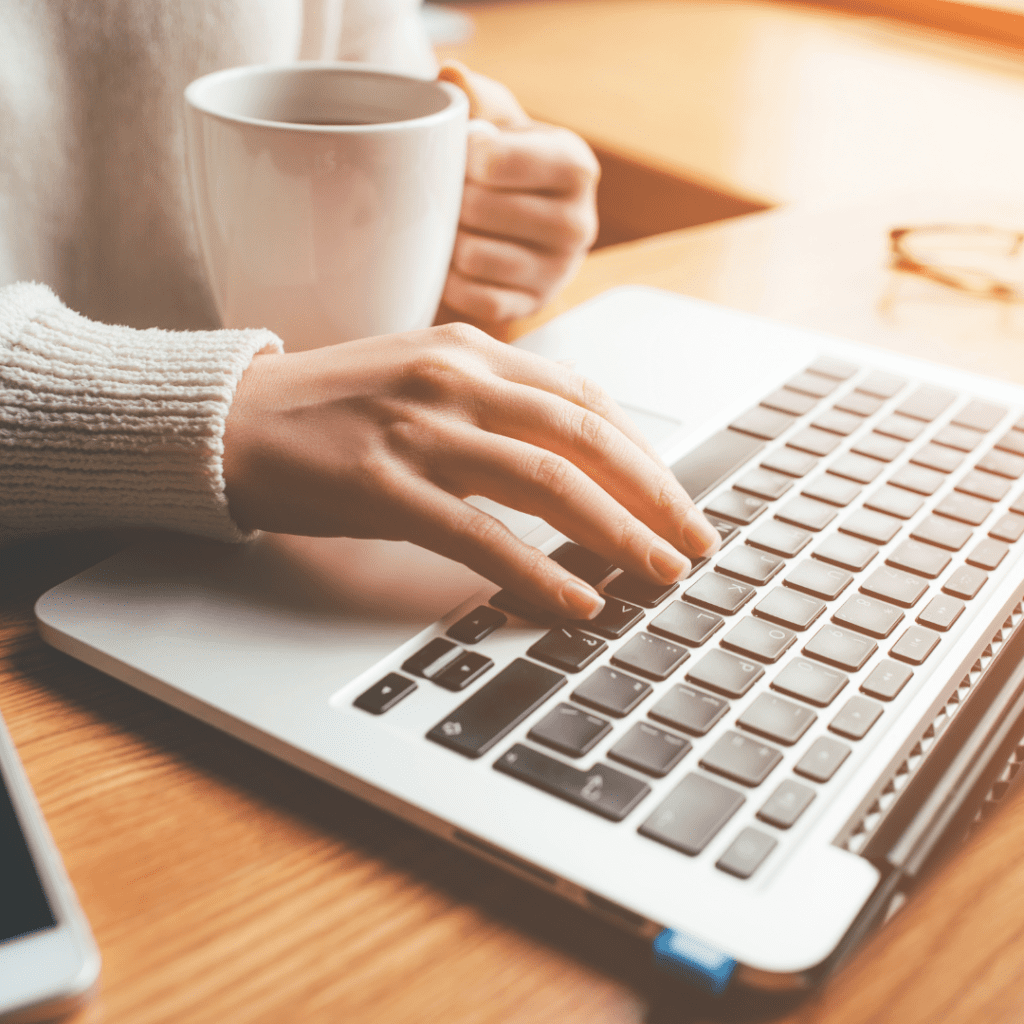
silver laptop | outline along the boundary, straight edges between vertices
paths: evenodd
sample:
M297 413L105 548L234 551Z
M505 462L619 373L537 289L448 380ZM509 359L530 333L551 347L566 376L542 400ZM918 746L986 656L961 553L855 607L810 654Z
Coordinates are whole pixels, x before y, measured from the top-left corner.
M518 342L525 349L574 362L630 410L723 535L722 550L679 585L661 588L628 576L530 517L488 505L518 533L605 591L608 606L595 623L558 623L457 565L402 543L269 536L236 548L176 536L123 552L46 593L36 607L41 635L62 651L649 938L660 962L716 993L732 987L798 988L810 985L872 924L883 919L994 787L1020 736L1024 689L1019 628L1024 590L1024 389L804 331L651 289L623 288L604 294Z

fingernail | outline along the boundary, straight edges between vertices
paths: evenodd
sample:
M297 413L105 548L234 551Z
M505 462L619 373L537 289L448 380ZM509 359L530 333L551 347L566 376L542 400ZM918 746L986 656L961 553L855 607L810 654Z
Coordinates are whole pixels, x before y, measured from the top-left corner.
M701 557L711 554L715 551L720 543L720 535L699 510L694 508L688 512L683 521L682 526L683 534L691 554Z
M651 545L648 556L651 567L658 576L667 583L676 582L689 574L691 567L691 562L660 538L655 538Z
M563 604L573 618L592 619L603 609L605 602L593 589L576 580L568 580L563 585L561 591L561 597Z

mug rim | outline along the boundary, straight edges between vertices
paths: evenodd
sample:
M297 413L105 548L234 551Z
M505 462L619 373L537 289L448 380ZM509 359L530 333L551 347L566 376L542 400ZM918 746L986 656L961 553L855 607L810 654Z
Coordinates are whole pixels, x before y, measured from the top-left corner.
M378 133L413 127L428 126L434 122L447 120L463 112L468 116L469 102L465 93L454 84L436 79L426 79L400 73L388 68L355 62L327 61L296 61L277 63L241 65L212 72L195 79L183 90L186 104L198 112L231 124L242 124L265 128L325 135ZM201 98L206 90L222 81L281 71L295 73L334 72L363 75L373 78L388 78L440 91L449 97L446 106L432 113L400 120L349 125L341 124L318 124L262 119L216 109Z

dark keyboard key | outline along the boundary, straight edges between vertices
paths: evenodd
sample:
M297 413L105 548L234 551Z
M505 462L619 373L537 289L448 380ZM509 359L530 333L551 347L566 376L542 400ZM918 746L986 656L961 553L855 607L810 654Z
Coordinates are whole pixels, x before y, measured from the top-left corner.
M876 432L872 432L855 444L851 449L854 453L866 456L887 463L892 461L901 455L905 449L905 444L897 439L880 434Z
M809 372L803 372L787 381L785 387L820 398L826 397L838 387L838 381Z
M748 435L726 429L714 434L671 466L671 470L679 482L694 501L698 501L764 448L764 443Z
M772 683L772 688L820 707L828 706L848 683L848 677L843 673L802 658L795 658L789 663Z
M754 468L746 473L734 483L734 488L767 500L775 500L787 492L792 486L792 480L787 476L761 468Z
M859 537L879 546L891 540L901 528L903 524L900 520L882 513L866 509L859 509L853 513L839 526L839 530L844 533Z
M720 559L716 567L719 572L754 585L762 585L774 577L785 565L784 560L775 555L744 545L732 550Z
M844 508L861 494L861 486L855 482L831 474L825 473L804 486L801 491L804 496Z
M874 481L885 468L885 464L875 459L865 456L852 453L843 453L831 462L827 471L832 474L864 484L868 484Z
M915 665L922 664L938 644L941 638L939 634L919 626L911 626L904 633L890 651L891 656L905 662Z
M864 595L856 595L848 599L833 615L833 621L842 626L847 626L879 639L887 637L904 617L904 613L895 607L872 597Z
M962 600L951 596L936 596L928 603L917 617L916 621L920 624L941 631L946 631L953 625L964 611L966 606Z
M797 478L803 477L817 465L817 458L807 453L784 447L764 458L761 463L762 467Z
M900 468L890 479L889 484L930 497L945 481L945 477L942 473L920 466L909 464Z
M812 535L808 532L799 528L773 519L760 525L747 538L746 543L752 546L786 558L794 556L810 542Z
M529 731L528 738L572 757L579 757L591 750L601 738L611 730L611 723L568 704L560 704L553 709Z
M752 586L713 572L706 572L691 586L686 590L684 596L688 602L726 614L734 614L757 592Z
M773 440L780 436L795 421L793 417L773 409L759 406L749 410L729 425L731 430L741 432L760 439Z
M591 663L607 649L607 645L601 640L575 629L560 627L550 631L528 649L527 654L531 657L566 671L576 673Z
M858 384L856 390L871 395L885 399L891 398L906 386L909 381L896 375L882 371L872 371L865 380Z
M1006 452L994 450L982 458L977 464L977 468L982 470L1014 480L1019 479L1024 472L1024 458L1017 455Z
M616 598L607 598L604 607L596 617L585 622L586 630L609 639L617 639L623 636L644 617L642 609L634 605Z
M910 457L910 463L944 473L954 472L962 463L964 456L956 450L929 444Z
M949 425L939 430L932 438L932 443L952 448L965 452L972 452L981 441L984 435L974 430L954 425Z
M908 540L903 542L887 556L886 564L931 579L937 578L945 569L951 560L949 555L943 550L931 545L912 540Z
M657 681L666 680L689 656L688 651L683 647L645 632L632 637L612 658L612 663L626 670Z
M911 669L905 665L889 660L882 660L873 670L859 688L865 693L883 700L889 701L899 694L908 681L912 678L913 673Z
M980 499L957 493L952 493L943 498L933 511L937 514L976 526L981 524L992 511L992 505Z
M925 428L925 424L902 415L893 414L887 417L875 426L874 430L879 434L905 442L914 441Z
M941 590L955 597L968 600L974 598L988 579L987 574L976 567L964 566L955 571L949 578Z
M839 381L848 380L860 371L860 366L832 356L819 356L808 368L808 372L834 378Z
M849 412L862 417L868 417L874 414L884 404L883 400L863 393L859 391L854 391L835 402L834 408Z
M564 675L520 658L516 659L478 690L427 733L427 738L473 759L482 755L540 706L567 682Z
M778 625L747 617L742 619L725 634L721 641L722 647L761 661L772 663L778 660L795 641L796 635L793 631Z
M764 673L763 667L755 662L745 660L717 649L709 652L694 665L686 674L687 679L723 695L734 698L743 696Z
M824 564L811 560L805 560L797 565L783 581L783 585L829 600L835 599L849 584L853 578L851 574L839 568L832 568Z
M698 855L744 803L745 798L734 790L695 773L689 773L638 829L641 834L692 856Z
M889 486L884 486L865 500L864 507L902 519L908 519L914 516L920 510L924 503L922 498L910 491Z
M737 724L746 730L787 745L792 745L802 736L817 718L816 714L806 707L767 693L761 693L738 719Z
M862 571L874 558L878 552L878 548L869 542L841 534L834 534L819 545L812 554L813 558L855 571Z
M1013 513L1007 513L994 524L989 531L989 537L1008 542L1016 542L1024 533L1024 517Z
M747 495L735 490L729 490L718 495L706 506L705 511L720 517L742 525L748 524L762 514L766 507L766 503L762 500L751 495Z
M819 737L811 746L795 767L793 771L820 783L828 782L851 752L851 747L829 737Z
M867 637L836 625L826 625L815 634L803 649L805 654L847 671L855 671L860 669L877 649L877 644Z
M862 592L906 608L912 607L928 589L928 585L917 576L891 567L881 566L859 587Z
M816 417L811 423L814 428L839 435L845 437L852 433L861 426L862 421L860 417L854 414L834 409L827 409Z
M588 583L595 586L617 568L606 559L572 542L566 542L547 556L574 575Z
M791 780L785 780L778 787L769 799L756 814L758 818L780 829L788 829L794 824L814 799L815 793L813 789Z
M699 646L706 642L723 624L724 620L721 616L682 601L674 601L647 625L651 632L662 635L690 646Z
M804 451L820 457L831 454L842 442L842 437L813 427L808 427L799 431L786 442L787 446L800 451Z
M520 597L512 591L506 590L500 590L489 599L490 604L527 621L544 624L550 623L556 620L556 614L546 609L542 609Z
M829 726L830 730L847 738L858 740L864 737L883 712L883 707L865 697L854 695L849 699Z
M664 585L653 583L628 573L622 573L603 587L605 595L621 599L627 602L647 608L654 608L680 587L678 583Z
M692 749L692 745L683 737L670 733L644 722L634 725L608 752L608 757L655 777L664 777Z
M729 704L725 701L704 692L682 684L674 684L648 712L649 717L694 735L704 735L729 711Z
M1009 431L995 444L995 448L1014 455L1024 456L1024 434L1015 429Z
M454 691L459 691L467 687L478 678L493 667L493 661L478 651L466 651L459 657L434 674L430 676L432 682L444 688Z
M606 666L602 666L580 684L571 695L573 699L594 709L619 717L623 717L635 709L652 691L650 684Z
M507 617L499 611L486 606L479 606L456 622L446 631L446 635L452 639L461 643L474 644L479 642L496 630L507 623Z
M616 822L623 819L651 790L647 785L634 777L600 763L585 772L521 744L516 744L495 763L495 769Z
M783 412L795 417L805 415L819 403L815 397L796 392L786 388L780 388L761 400L760 405Z
M1009 551L1008 545L1002 541L986 538L978 543L966 558L967 564L989 571L995 569L1003 560Z
M781 753L775 748L740 733L730 731L724 734L706 753L700 762L701 767L747 786L754 787L760 785L782 758Z
M913 539L937 546L950 551L959 551L974 534L974 529L969 525L935 515L930 515L917 526L910 534Z
M354 706L375 715L379 715L385 713L410 694L417 689L417 684L411 680L395 673L390 673L363 693L353 702Z
M827 605L820 599L789 589L777 587L766 595L753 609L753 615L797 630L807 629L822 613Z
M900 414L927 422L931 422L944 412L955 400L957 396L953 391L932 385L922 385L909 395L896 410Z
M1008 411L1005 407L979 399L971 399L952 419L952 423L979 431L986 432L992 429L1003 417Z
M742 831L716 863L716 867L729 874L741 879L749 878L777 845L777 840L762 832L748 827Z
M830 506L806 497L800 496L789 501L776 512L776 518L784 522L816 532L828 525L837 515L836 510Z

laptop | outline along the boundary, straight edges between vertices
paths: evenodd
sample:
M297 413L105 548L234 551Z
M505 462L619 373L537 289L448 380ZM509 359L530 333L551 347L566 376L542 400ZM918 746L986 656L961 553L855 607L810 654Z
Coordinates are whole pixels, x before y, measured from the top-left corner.
M620 288L571 310L517 343L528 350L564 361L601 383L634 417L723 536L722 550L676 586L658 587L627 575L530 516L481 502L520 535L605 592L607 608L594 623L560 623L454 563L404 543L265 535L243 547L172 536L124 551L47 592L35 607L40 633L52 646L649 939L659 962L712 992L746 989L797 990L813 985L874 925L891 913L940 850L1007 782L1024 724L1024 609L1024 389L647 288Z

